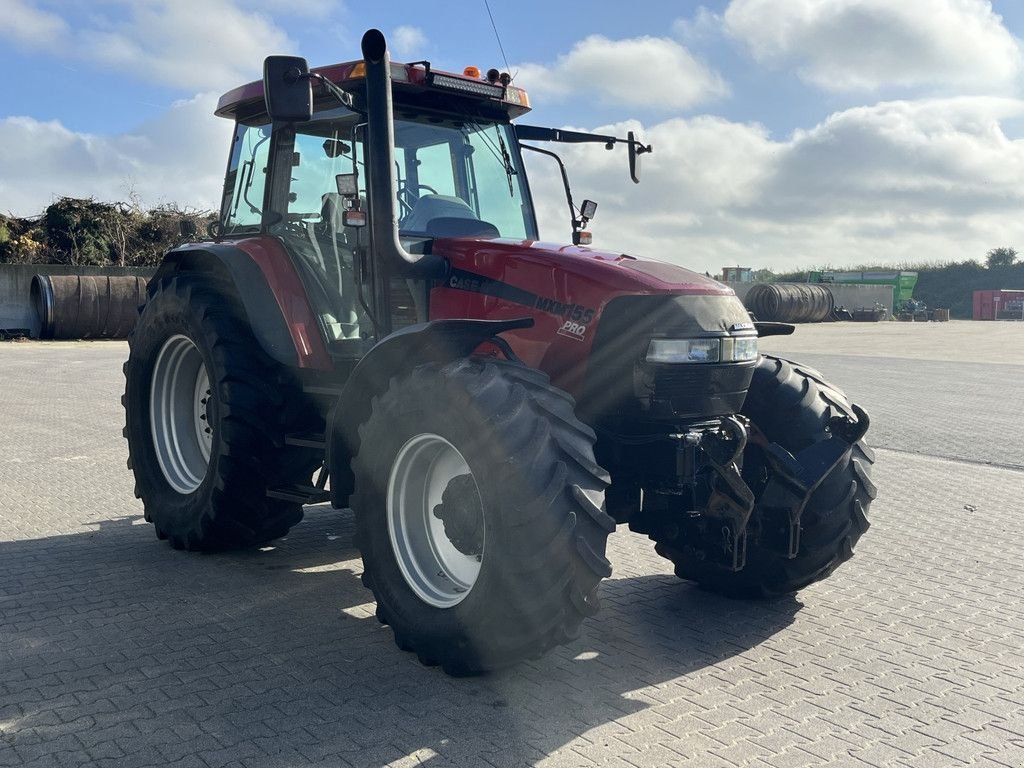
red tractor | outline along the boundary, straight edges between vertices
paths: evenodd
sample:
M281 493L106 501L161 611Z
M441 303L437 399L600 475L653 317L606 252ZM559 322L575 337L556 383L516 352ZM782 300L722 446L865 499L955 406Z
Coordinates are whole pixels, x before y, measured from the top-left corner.
M363 60L312 70L298 57L268 57L262 82L242 86L222 97L216 113L235 121L220 215L207 240L171 249L151 282L125 365L127 436L138 494L157 535L178 549L211 550L257 545L285 535L312 502L353 509L365 580L399 647L456 675L484 671L533 657L576 636L582 620L598 611L598 583L611 573L605 542L620 522L651 537L680 577L733 597L789 594L827 576L853 553L873 497L867 415L812 369L758 353L758 335L792 332L792 326L753 322L731 289L678 266L584 248L595 204L574 205L565 175L574 246L540 243L521 151L551 152L525 142L626 144L634 182L646 147L636 140L512 124L530 109L527 95L500 72L453 74L433 70L428 62L392 64L382 34L372 29L362 39Z

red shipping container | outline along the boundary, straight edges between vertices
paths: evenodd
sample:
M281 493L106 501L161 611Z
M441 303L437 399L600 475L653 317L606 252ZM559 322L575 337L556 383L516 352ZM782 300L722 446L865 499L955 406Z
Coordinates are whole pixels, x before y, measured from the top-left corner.
M973 320L1014 319L1024 320L1024 290L1014 290L1002 289L1000 290L978 290L973 292Z

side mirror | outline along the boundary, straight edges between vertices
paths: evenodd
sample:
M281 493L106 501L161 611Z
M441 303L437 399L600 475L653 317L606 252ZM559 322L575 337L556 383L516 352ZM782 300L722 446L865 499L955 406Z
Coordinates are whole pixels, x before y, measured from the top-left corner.
M179 233L182 238L191 240L196 238L198 230L196 223L192 220L188 219L181 219L179 222Z
M264 88L267 111L273 122L301 122L311 120L313 107L312 89L307 61L301 57L283 56L268 56L264 63Z
M326 156L333 159L351 153L351 147L343 141L335 139L327 138L322 145Z
M641 165L640 159L643 154L649 153L653 150L651 145L644 145L635 139L634 132L630 131L627 135L629 170L630 176L633 182L639 184Z

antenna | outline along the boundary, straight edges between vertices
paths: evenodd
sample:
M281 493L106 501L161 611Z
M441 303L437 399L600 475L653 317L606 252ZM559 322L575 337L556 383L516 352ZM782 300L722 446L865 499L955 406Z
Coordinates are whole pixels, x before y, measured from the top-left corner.
M484 0L484 4L488 14L490 21L493 30L507 71L511 69L501 41L500 35L496 26L494 18L490 8L488 0Z

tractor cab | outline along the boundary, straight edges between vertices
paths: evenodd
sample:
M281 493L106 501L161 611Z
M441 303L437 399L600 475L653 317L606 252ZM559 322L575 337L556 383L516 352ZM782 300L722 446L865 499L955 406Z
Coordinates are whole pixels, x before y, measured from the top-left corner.
M521 152L525 148L556 157L565 183L574 243L589 242L583 231L596 206L590 200L575 208L564 167L554 153L520 143L520 136L541 141L594 141L610 147L627 140L634 178L637 154L651 150L635 140L514 125L510 121L530 111L527 92L510 84L510 77L493 69L484 76L473 66L460 75L433 70L429 62L368 67L365 60L309 70L304 60L291 57L269 57L263 81L249 84L222 96L216 114L235 119L236 128L224 189L218 234L230 238L267 233L279 239L297 265L322 333L334 353L357 358L391 331L431 319L429 305L432 282L448 277L434 249L435 240L468 239L529 243L538 240L537 223ZM384 90L367 84L377 72L386 83Z
M427 62L391 65L394 98L393 143L390 178L381 178L379 158L371 158L367 142L365 63L352 62L310 71L307 77L335 85L312 98L309 119L276 121L269 114L263 83L252 83L223 96L216 114L237 120L223 194L218 234L228 238L265 233L278 237L297 264L327 340L357 357L385 331L428 320L427 282L412 278L404 263L382 264L368 256L371 245L367 223L371 217L395 217L402 249L416 259L429 254L434 238L504 238L515 241L537 240L537 225L519 147L510 119L529 111L526 92L501 81L495 70L487 81L474 72L462 75L437 72ZM368 189L377 164L377 185L394 187L393 205L381 212L368 209ZM389 265L386 291L373 287ZM386 309L376 304L387 293ZM348 104L339 104L338 88Z

